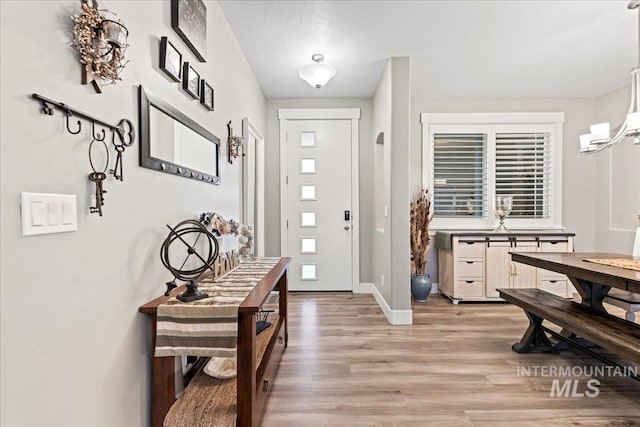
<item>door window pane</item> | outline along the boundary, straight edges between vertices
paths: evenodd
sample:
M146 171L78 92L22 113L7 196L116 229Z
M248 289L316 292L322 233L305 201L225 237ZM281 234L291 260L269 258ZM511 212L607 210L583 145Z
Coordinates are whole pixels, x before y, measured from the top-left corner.
M301 174L315 174L316 172L315 163L315 159L311 158L305 158L301 159Z
M314 185L301 185L301 200L316 200L316 186Z
M316 273L316 265L314 264L301 264L301 280L317 280Z
M301 241L301 253L305 254L316 253L316 238L302 238Z
M316 227L316 212L307 212L303 211L302 213L301 211L301 227Z
M301 132L301 146L304 147L312 147L316 146L316 133L312 131L313 132Z

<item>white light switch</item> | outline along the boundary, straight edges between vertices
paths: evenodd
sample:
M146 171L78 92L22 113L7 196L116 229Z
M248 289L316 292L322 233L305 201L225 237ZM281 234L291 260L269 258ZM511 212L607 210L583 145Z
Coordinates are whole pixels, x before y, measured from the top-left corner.
M21 204L22 236L77 231L77 220L76 199L75 195L48 194L36 193L23 193L21 195Z
M62 224L65 225L69 225L73 224L74 221L76 216L75 213L75 206L71 206L73 204L67 201L62 203Z
M39 201L33 201L30 203L31 213L31 225L37 227L45 225L45 206L43 202Z
M51 226L54 225L59 225L61 220L60 215L60 209L58 201L51 201L47 203L48 213L48 218L47 225Z

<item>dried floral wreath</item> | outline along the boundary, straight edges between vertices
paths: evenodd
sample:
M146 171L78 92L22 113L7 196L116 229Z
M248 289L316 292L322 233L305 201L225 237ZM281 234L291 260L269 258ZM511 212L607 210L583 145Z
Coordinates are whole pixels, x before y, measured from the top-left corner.
M120 79L120 74L126 64L124 55L127 47L126 38L128 32L122 23L118 21L107 19L108 9L100 10L97 6L97 2L93 1L93 6L83 1L81 13L71 16L74 23L73 40L72 44L78 51L80 55L80 62L85 66L85 71L102 84L115 84ZM114 36L112 28L115 28L115 35L118 36L118 32L122 34L118 40Z

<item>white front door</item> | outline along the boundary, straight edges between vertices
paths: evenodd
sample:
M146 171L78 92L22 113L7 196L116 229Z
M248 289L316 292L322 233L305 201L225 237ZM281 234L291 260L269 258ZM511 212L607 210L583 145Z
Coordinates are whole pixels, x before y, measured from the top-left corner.
M284 224L282 247L282 255L293 258L289 270L289 289L296 291L352 291L355 265L353 256L354 234L354 222L352 169L353 126L357 126L357 121L349 119L312 120L296 120L288 119L283 122L284 139L281 147L286 152L282 154L284 179L281 193Z

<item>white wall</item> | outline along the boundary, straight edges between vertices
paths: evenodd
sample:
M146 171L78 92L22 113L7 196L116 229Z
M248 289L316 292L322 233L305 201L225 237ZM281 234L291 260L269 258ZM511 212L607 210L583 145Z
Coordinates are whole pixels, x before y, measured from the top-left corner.
M576 233L575 242L575 251L594 251L596 222L594 214L596 207L596 197L594 192L596 169L595 158L579 153L579 135L588 131L590 125L594 123L596 108L595 100L591 99L427 99L413 98L411 124L412 129L411 166L411 187L416 189L422 179L420 175L422 152L421 140L422 136L419 118L419 113L507 112L565 112L565 120L563 131L563 201L562 205L563 225L568 231ZM437 250L431 245L426 272L436 281L437 277Z
M632 250L636 227L640 226L638 215L640 215L640 145L633 145L633 138L628 138L604 151L592 155L596 160L595 188L596 202L595 206L596 226L595 246L597 251L623 253L631 254ZM617 127L626 116L630 99L631 90L629 85L620 89L604 95L596 99L596 122L610 122L613 129Z
M374 287L373 291L389 322L393 324L408 324L412 323L410 284L409 217L409 182L410 174L409 165L410 143L410 84L411 62L409 57L395 57L389 59L379 83L373 101L374 114L373 127L374 137L384 131L384 146L375 146L375 171L374 178L377 193L374 199L374 219L370 229L374 237L372 272Z
M69 44L72 25L69 17L79 10L80 1L5 1L0 2L1 26L1 191L1 425L148 426L150 387L150 325L148 319L137 311L139 306L161 294L170 275L161 265L158 253L168 225L210 209L237 219L240 213L240 163L226 164L226 148L222 151L221 168L222 185L214 186L138 167L139 140L124 153L124 183L108 179L104 218L87 212L93 201L93 188L86 178L90 170L87 155L89 134L71 135L65 132L62 113L44 117L29 96L33 91L68 104L108 122L117 123L122 117L132 120L138 129L137 84L141 84L159 97L167 101L225 141L227 120L232 120L239 131L243 116L249 116L259 128L265 129L265 99L217 3L208 1L208 50L206 63L195 62L196 69L215 87L215 111L209 113L158 70L159 38L166 34L189 61L195 59L170 26L170 3L166 1L103 1L100 5L116 12L130 30L128 56L130 60L118 85L105 87L103 94L96 94L90 86L80 85L80 66ZM78 198L78 232L21 238L19 203L21 191L73 194Z
M374 235L372 257L372 280L378 291L387 303L391 303L390 264L389 259L391 247L388 243L388 219L384 214L384 206L388 204L390 189L390 168L391 120L391 61L389 60L382 75L373 99L373 134L375 139L380 132L384 132L384 145L375 145L374 150L374 179L376 190L374 197L374 223L371 231ZM383 274L387 278L386 287L383 280Z
M271 99L266 101L265 169L265 215L266 219L265 232L265 252L267 256L280 256L280 151L278 109L283 108L358 108L362 111L359 123L360 143L359 147L360 223L360 281L364 283L371 283L371 252L373 236L367 231L371 229L373 222L372 208L373 204L373 155L376 135L372 135L371 129L372 113L371 99L291 99L287 100ZM316 91L310 86L309 90Z
M389 224L384 225L390 232L391 255L390 253L392 297L390 305L393 310L399 311L410 312L411 306L410 277L410 238L409 233L410 199L411 191L410 184L411 170L410 166L411 142L411 74L411 59L407 57L393 57L391 61L391 135L389 143L390 149L390 165ZM409 315L406 323L412 323Z

